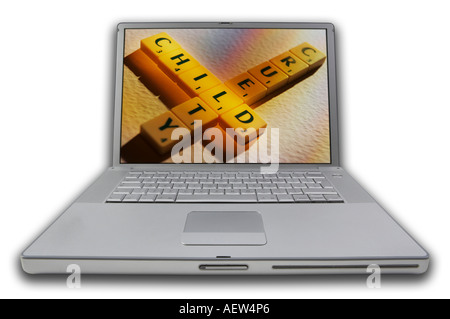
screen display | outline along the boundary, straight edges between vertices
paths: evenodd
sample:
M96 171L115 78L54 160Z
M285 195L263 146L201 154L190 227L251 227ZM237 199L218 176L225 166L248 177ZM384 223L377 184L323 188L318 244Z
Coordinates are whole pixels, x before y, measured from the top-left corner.
M331 162L327 51L327 33L324 29L125 29L121 131L121 163L281 163L327 164Z

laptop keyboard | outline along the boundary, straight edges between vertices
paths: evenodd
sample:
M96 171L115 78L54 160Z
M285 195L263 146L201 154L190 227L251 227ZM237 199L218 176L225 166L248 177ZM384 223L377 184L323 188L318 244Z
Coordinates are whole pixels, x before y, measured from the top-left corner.
M272 174L264 174L252 172L162 172L130 171L107 199L107 203L119 203L123 202L130 203L191 203L203 202L228 203L251 202L266 203L342 203L343 199L320 171L296 172L280 172Z

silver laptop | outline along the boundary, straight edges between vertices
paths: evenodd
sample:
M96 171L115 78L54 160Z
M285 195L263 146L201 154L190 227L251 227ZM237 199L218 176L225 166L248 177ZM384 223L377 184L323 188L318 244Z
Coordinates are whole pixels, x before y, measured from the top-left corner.
M78 265L82 274L267 274L274 275L297 274L365 274L369 266L378 265L383 273L421 274L428 269L429 255L342 167L339 154L334 28L331 24L311 23L123 23L118 26L113 148L112 165L23 252L21 260L24 271L33 274L66 273L69 265Z

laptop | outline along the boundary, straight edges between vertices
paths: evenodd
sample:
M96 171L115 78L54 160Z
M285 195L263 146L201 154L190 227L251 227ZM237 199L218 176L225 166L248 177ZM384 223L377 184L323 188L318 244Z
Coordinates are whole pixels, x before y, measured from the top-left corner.
M326 23L123 23L118 26L112 165L21 254L23 271L32 274L65 274L71 266L77 265L82 274L180 274L207 275L366 274L368 267L375 265L385 274L420 274L426 272L429 264L428 253L343 169L339 154L337 92L334 26Z

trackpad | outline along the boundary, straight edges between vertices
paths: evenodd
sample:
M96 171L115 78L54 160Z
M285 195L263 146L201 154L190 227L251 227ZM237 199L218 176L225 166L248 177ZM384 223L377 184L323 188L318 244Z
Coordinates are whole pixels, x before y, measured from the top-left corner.
M189 213L186 222L184 230L182 234L182 243L185 245L231 246L238 245L265 245L267 242L262 217L258 212L252 211L195 211Z

